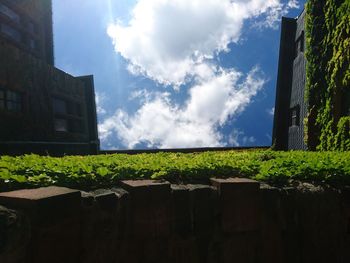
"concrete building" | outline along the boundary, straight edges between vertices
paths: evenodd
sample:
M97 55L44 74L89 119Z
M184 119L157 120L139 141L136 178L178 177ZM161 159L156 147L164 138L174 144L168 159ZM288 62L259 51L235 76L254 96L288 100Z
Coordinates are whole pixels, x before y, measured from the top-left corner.
M304 52L305 48L304 20L305 15L304 11L298 18L282 18L281 35L277 81L276 94L275 111L273 133L273 141L274 145L277 150L291 150L295 149L305 150L307 148L304 142L304 128L303 121L307 114L307 106L304 99L306 76L306 61Z
M0 0L0 154L13 154L34 153L59 155L68 154L97 154L99 147L93 76L74 77L54 67L52 20L52 6L50 0Z

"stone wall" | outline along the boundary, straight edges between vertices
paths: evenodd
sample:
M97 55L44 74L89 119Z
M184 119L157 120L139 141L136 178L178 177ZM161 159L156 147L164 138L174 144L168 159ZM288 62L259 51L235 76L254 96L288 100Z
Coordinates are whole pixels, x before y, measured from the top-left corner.
M0 193L0 254L0 263L33 262L37 263L46 262L75 262L189 262L193 263L218 262L309 262L350 262L350 191L303 184L287 188L276 188L246 179L231 178L231 179L213 179L210 185L172 185L163 181L124 181L116 188L85 192L55 187Z

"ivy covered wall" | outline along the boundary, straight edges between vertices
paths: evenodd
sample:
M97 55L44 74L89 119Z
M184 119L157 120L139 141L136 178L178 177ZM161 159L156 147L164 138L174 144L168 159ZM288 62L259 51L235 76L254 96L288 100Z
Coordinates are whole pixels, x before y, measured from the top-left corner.
M309 0L306 6L306 38L307 44L306 57L308 62L306 72L307 79L306 86L306 98L309 109L308 115L305 121L306 127L306 139L309 150L350 150L350 0Z

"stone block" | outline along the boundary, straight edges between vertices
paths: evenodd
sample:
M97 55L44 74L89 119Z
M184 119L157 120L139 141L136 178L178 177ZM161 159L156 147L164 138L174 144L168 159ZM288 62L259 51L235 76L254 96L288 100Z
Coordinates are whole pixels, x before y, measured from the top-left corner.
M28 252L26 262L31 262L40 263L47 262L58 263L65 262L69 263L78 262L79 256L81 195L79 191L58 187L48 187L44 188L25 190L21 190L4 193L0 193L0 203L6 206L23 212L28 216L30 224L30 241L27 250Z
M213 188L207 185L189 185L190 200L191 210L191 214L194 234L198 237L204 236L211 235L214 227L214 207L216 202L215 197L216 195Z
M17 211L11 210L4 207L0 206L0 262L5 263L10 263L25 262L27 258L27 249L30 239L30 225L27 217Z
M115 211L117 210L118 200L117 196L114 192L110 190L101 189L99 190L94 191L94 197L96 202L100 208L104 210Z
M92 192L83 194L85 201L83 201L83 210L82 231L81 240L82 248L80 257L82 262L90 263L97 262L115 262L117 258L119 259L121 239L123 241L127 217L126 211L127 205L127 199L128 193L122 189L116 188L111 189L99 189ZM91 204L90 198L93 199Z
M223 237L221 242L220 249L220 253L219 258L221 259L217 262L226 263L236 262L239 263L252 263L259 262L258 253L258 232L238 232L228 237Z
M172 192L171 193L171 216L172 234L180 237L184 238L192 234L192 230L191 216L190 203L190 199L189 190L187 187L178 185L172 185L171 188Z
M169 263L197 263L201 262L199 259L199 255L197 247L196 240L192 237L193 238L190 237L185 239L179 238L174 238L170 240L169 247Z
M283 254L284 250L283 244L282 220L283 221L280 192L278 188L271 187L266 185L262 185L260 189L261 193L261 207L263 212L261 218L261 225L259 245L259 262L266 262L275 263L284 262Z
M219 197L219 209L221 217L221 223L222 231L228 233L237 232L254 231L259 228L261 211L260 210L260 191L259 193L260 184L253 180L241 178L230 178L226 179L211 179L213 186L217 188Z
M38 224L50 224L61 220L72 214L75 214L80 211L81 195L80 191L70 189L61 187L52 186L52 187L33 189L27 189L0 193L0 204L12 209L24 210L30 217L32 221Z
M164 181L144 180L129 180L127 181L122 181L121 184L122 188L129 192L130 196L129 224L128 228L129 234L134 238L146 238L150 239L157 238L161 238L170 235L170 183Z

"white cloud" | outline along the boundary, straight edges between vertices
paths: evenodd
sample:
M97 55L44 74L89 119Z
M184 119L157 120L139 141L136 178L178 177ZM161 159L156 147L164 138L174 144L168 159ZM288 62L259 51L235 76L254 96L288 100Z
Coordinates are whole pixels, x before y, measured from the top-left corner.
M236 147L240 146L239 141L239 137L243 135L244 133L242 131L235 129L234 129L228 137L228 146L232 147Z
M244 136L242 140L244 146L246 145L250 145L256 142L256 138L252 136Z
M287 5L289 8L300 8L300 6L298 0L290 0Z
M267 109L266 111L270 116L274 116L275 111L275 107L270 108L272 109Z
M106 98L105 94L104 93L100 93L96 92L95 94L96 110L98 115L105 115L107 113L103 106L102 105Z
M227 146L235 147L242 146L249 146L255 143L256 142L256 138L252 136L246 136L244 132L238 129L233 129L233 130L230 135L229 133L228 140L228 144Z
M228 121L243 111L262 88L266 81L257 67L245 74L236 69L222 68L215 59L220 52L229 52L228 45L240 41L243 25L247 21L262 27L274 27L281 16L297 5L297 1L292 0L284 4L279 0L138 0L131 14L131 20L127 23L116 22L108 27L108 34L112 38L116 51L128 61L128 69L132 74L145 76L163 85L171 85L175 90L184 84L188 84L188 97L184 104L176 104L171 99L171 94L167 92L152 92L142 89L133 92L128 99L140 101L140 107L133 115L119 109L114 115L107 118L99 125L99 131L102 142L108 142L112 136L117 137L129 149L141 144L150 147L168 148L218 146L237 146L241 143L247 144L256 142L254 137L245 136L243 132L237 130L228 137L223 135L220 130Z
M144 90L145 102L137 112L131 116L119 109L115 114L100 124L99 128L101 141L106 141L111 136L117 135L124 145L129 148L133 148L140 143L146 143L148 147L170 148L187 147L222 146L226 145L220 132L218 132L218 128L225 124L229 117L240 113L248 106L251 100L264 85L264 79L260 75L259 69L255 68L242 80L242 74L233 70L225 70L221 68L215 68L208 66L205 71L207 73L198 78L196 84L189 91L189 97L183 108L171 102L169 93L145 94Z
M132 18L126 26L120 22L108 26L108 34L113 40L116 51L129 61L129 70L134 74L142 74L162 84L179 86L195 75L197 66L201 64L206 60L214 57L217 53L228 51L228 44L239 40L244 22L249 19L259 18L259 25L274 26L282 14L297 4L296 0L292 0L283 5L280 0L157 0L139 0L132 12Z

